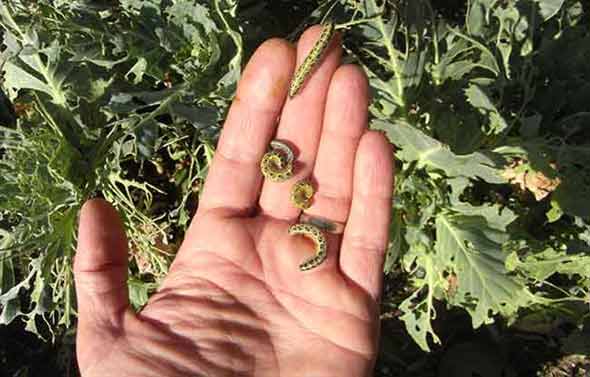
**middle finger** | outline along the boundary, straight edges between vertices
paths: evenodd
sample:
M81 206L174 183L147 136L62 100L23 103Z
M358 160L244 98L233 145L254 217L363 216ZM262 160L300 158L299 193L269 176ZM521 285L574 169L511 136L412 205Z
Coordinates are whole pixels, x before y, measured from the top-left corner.
M335 37L325 52L320 64L311 74L298 94L285 103L275 138L286 142L294 148L296 158L293 177L284 182L273 182L266 180L263 185L259 203L262 213L276 219L291 221L299 216L300 210L290 203L290 193L292 185L299 180L309 176L313 168L315 160L321 132L327 93L333 73L335 72L340 63L341 49L339 37ZM308 29L302 36L298 44L297 55L298 64L301 64L317 40L321 31L321 26L315 26Z

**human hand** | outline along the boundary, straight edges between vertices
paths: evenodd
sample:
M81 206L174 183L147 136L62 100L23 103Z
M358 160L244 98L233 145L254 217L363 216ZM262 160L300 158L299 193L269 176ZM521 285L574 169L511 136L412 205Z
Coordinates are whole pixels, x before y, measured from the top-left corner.
M332 42L322 62L299 95L284 102L296 61L301 62L318 36L319 28L315 27L305 32L296 50L283 40L269 40L258 49L246 68L223 129L196 214L164 283L138 314L129 307L127 285L127 241L117 212L103 200L92 200L85 204L80 215L79 241L75 264L79 317L77 337L77 355L82 376L216 376L298 376L315 377L371 375L376 355L379 329L378 304L382 280L382 266L388 235L393 181L391 147L381 134L367 131L368 87L361 69L351 65L340 66L341 49L337 38ZM297 266L313 252L308 240L287 235L287 228L296 222L301 212L290 204L289 193L293 182L309 176L317 183L314 204L305 213L347 223L343 236L329 234L327 261L311 271L301 272ZM259 163L276 131L276 139L286 140L297 148L297 167L294 178L280 184L262 180Z

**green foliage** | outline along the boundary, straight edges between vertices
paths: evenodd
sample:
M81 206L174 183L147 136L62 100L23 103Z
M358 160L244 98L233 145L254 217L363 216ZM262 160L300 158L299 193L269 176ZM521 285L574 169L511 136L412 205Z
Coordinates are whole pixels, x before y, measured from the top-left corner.
M590 11L587 4L574 0L470 0L456 15L439 3L426 0L352 0L285 2L238 2L230 0L191 1L121 0L110 6L88 1L36 1L12 0L0 4L0 24L3 28L2 85L10 100L19 107L17 122L9 107L0 106L3 133L0 154L0 202L1 224L0 300L2 324L23 316L30 330L42 333L36 326L46 320L48 330L70 325L75 313L71 266L75 242L76 215L83 201L99 192L123 213L131 244L130 288L133 306L142 306L165 273L197 203L199 187L206 174L216 136L236 86L242 64L259 41L277 34L295 36L307 25L331 16L342 30L347 59L364 67L372 89L371 128L383 131L397 148L397 172L391 242L384 273L408 279L404 293L384 296L384 307L396 308L410 336L425 351L441 341L434 322L445 308L460 308L469 314L474 329L501 319L513 324L530 312L543 313L552 306L580 304L590 296L590 158L588 98L590 94ZM302 14L301 25L296 26L291 14Z
M442 19L429 1L381 2L368 0L361 3L348 0L345 5L351 14L360 14L368 20L350 31L349 49L366 70L373 90L372 127L383 131L398 148L396 155L400 163L394 208L400 214L394 218L395 232L389 256L400 259L386 261L386 273L397 273L398 265L409 274L413 291L402 303L397 295L389 305L398 306L409 333L424 351L440 341L431 323L437 316L437 301L463 308L470 314L474 329L502 317L512 321L528 308L568 301L583 301L588 294L587 262L590 245L580 232L587 232L589 174L587 132L583 128L588 118L583 106L576 105L581 88L587 88L588 66L580 61L589 57L587 9L577 1L513 1L475 0L469 2L464 21ZM555 97L556 88L560 88L557 104L549 104ZM546 103L541 100L547 91Z
M131 301L140 308L165 274L196 203L196 196L212 152L211 146L234 90L241 70L242 44L235 20L236 3L220 0L198 5L190 1L122 1L119 6L100 5L82 0L71 2L32 2L15 0L0 3L0 22L3 38L1 58L4 90L17 109L18 122L4 122L0 147L0 224L2 228L0 258L0 323L6 324L20 317L26 321L27 329L43 336L53 335L55 329L71 327L76 311L72 271L78 211L83 202L96 194L104 196L120 210L127 226L131 253L130 273Z

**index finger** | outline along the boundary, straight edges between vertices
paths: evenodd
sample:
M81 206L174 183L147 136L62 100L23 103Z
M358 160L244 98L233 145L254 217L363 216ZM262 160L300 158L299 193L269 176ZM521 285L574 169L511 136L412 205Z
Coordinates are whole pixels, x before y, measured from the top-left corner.
M280 39L271 39L260 46L248 63L239 84L236 96L231 106L219 140L216 152L206 180L203 193L199 205L199 213L215 209L224 209L226 214L239 214L251 210L256 204L262 180L259 163L275 130L278 117L286 97L290 80L295 64L295 49L287 42Z

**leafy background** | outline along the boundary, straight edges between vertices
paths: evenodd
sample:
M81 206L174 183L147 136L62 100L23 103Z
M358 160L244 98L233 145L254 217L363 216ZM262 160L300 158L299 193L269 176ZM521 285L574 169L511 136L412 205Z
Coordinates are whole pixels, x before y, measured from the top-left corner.
M347 61L362 65L372 86L371 128L383 130L397 148L396 191L382 311L381 352L376 372L377 376L580 376L590 372L587 322L590 299L590 8L588 2L572 0L480 0L437 2L425 0L325 0L321 1L189 0L50 1L10 0L0 3L2 94L0 105L0 318L2 376L46 376L48 367L59 375L76 375L73 348L76 308L71 264L75 249L77 212L84 201L99 194L113 203L123 215L130 240L130 292L132 304L139 309L164 276L195 209L220 128L244 64L257 46L268 37L281 36L294 41L305 27L330 16L341 26Z

